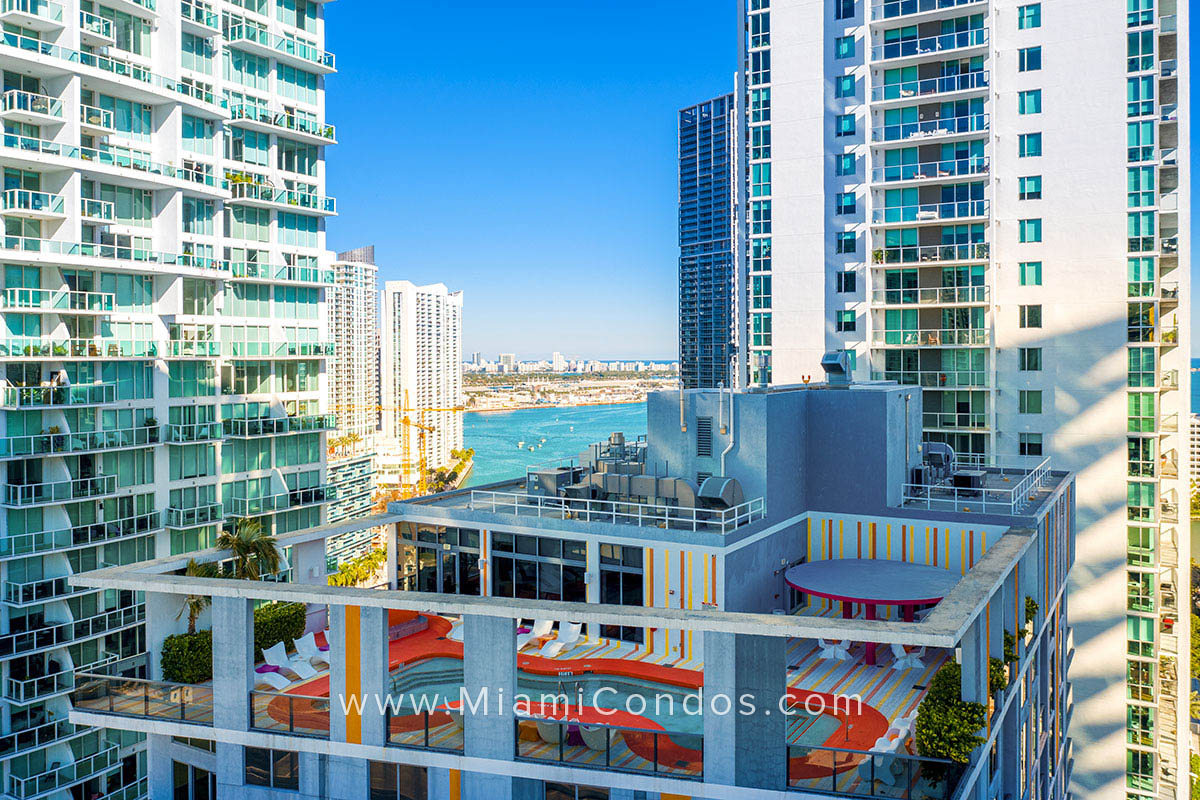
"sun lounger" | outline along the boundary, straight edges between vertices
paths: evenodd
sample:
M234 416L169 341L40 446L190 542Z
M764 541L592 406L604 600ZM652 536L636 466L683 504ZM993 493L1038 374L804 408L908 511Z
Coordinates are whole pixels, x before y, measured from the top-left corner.
M558 635L555 639L545 643L537 655L542 657L553 658L569 647L574 645L579 641L582 631L582 624L576 623L564 623L560 628Z
M275 645L263 651L263 656L266 663L294 673L302 679L312 678L318 673L303 656L293 657L288 657L284 643L280 642Z
M536 620L529 633L517 634L517 650L519 651L535 639L543 639L552 633L553 624L553 620Z
M287 690L292 684L278 672L274 671L258 672L256 669L255 676L255 687L262 685L280 692Z
M329 651L321 651L316 642L314 633L310 631L299 639L294 640L293 644L298 657L307 659L310 663L314 661L318 661L326 666L330 666Z

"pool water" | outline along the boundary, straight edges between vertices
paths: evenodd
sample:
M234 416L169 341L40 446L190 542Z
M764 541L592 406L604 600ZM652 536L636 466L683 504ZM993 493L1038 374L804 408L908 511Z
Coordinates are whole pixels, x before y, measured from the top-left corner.
M576 676L567 673L544 675L518 671L517 690L536 703L545 695L547 704L564 695L570 704L609 710L630 711L656 723L664 730L679 735L677 742L680 746L698 748L698 741L690 742L683 737L703 735L703 715L697 712L701 705L695 690L628 677L589 673ZM392 673L392 695L400 697L400 708L429 709L445 703L459 701L463 682L463 663L458 659L439 657L414 663ZM795 708L789 717L787 739L790 744L823 745L841 724L835 717L825 714L809 714L802 708ZM493 695L488 702L496 703Z

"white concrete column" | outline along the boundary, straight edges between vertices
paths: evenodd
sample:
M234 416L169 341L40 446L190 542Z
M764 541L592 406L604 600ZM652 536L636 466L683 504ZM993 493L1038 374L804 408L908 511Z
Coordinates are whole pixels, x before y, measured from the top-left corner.
M242 731L250 729L249 692L253 689L254 637L253 604L249 598L215 596L212 603L213 664L214 728Z
M464 615L464 684L468 698L475 702L484 697L487 706L478 708L474 714L467 708L463 708L464 732L464 756L511 761L515 751L515 723L512 704L516 689L516 619ZM468 772L463 772L461 778L462 800L493 800L513 796L514 779L508 776Z
M386 533L386 577L388 589L397 590L399 547L399 531L400 523L393 524L384 526Z
M331 704L330 725L330 741L346 742L346 716L340 712L339 697L344 696L346 689L346 642L347 638L346 619L346 607L341 605L329 605L329 627L328 641L330 648L330 700Z
M387 609L363 607L360 612L361 642L361 688L364 699L362 722L362 744L383 746L387 740L386 715L380 712L382 700L390 693L388 622Z
M145 630L148 659L149 676L154 680L162 680L161 663L161 652L164 640L171 634L186 631L186 612L182 618L176 619L183 608L183 596L148 591L145 595L145 605L146 613Z

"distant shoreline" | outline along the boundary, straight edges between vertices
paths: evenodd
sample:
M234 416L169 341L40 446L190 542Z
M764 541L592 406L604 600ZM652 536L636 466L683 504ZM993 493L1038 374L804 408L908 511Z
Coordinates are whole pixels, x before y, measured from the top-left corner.
M579 403L571 404L526 404L503 408L464 410L464 413L486 414L525 410L531 410L568 409L595 406L644 404L644 400L617 400Z

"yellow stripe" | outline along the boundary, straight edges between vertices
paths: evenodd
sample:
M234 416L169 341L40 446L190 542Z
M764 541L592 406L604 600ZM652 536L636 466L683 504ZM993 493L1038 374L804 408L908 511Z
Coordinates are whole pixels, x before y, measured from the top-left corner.
M887 550L885 556L886 560L891 558L892 538L892 526L889 522L886 526L886 538Z
M360 695L362 678L361 671L361 632L360 607L348 605L345 609L345 690L348 697L356 697ZM362 722L361 707L352 705L346 712L346 742L360 745L362 741Z
M967 555L967 534L964 528L963 530L960 530L960 571L964 576L967 569L968 560Z
M461 800L461 771L456 769L449 770L450 786L450 800Z
M844 521L840 518L838 521L839 547L839 559L844 558Z

